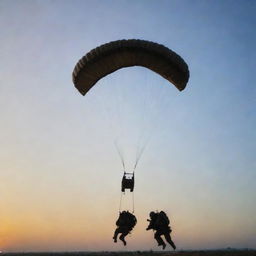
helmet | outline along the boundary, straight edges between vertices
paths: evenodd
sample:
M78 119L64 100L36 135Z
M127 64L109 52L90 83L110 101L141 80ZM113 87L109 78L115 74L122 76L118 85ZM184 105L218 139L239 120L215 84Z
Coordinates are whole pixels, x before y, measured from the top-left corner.
M149 215L151 218L155 215L155 212L151 211Z

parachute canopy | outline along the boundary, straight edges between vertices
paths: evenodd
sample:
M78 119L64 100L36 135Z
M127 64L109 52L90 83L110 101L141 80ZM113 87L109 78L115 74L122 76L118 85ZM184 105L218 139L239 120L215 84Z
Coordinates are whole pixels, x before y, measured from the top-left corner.
M189 72L188 67L184 60L181 57L171 50L164 46L153 42L142 40L131 39L129 40L120 40L107 43L100 46L90 51L78 61L73 72L73 83L82 95L85 95L97 82L99 80L105 76L121 68L135 66L141 66L149 69L157 73L172 83L181 91L185 88L189 78Z

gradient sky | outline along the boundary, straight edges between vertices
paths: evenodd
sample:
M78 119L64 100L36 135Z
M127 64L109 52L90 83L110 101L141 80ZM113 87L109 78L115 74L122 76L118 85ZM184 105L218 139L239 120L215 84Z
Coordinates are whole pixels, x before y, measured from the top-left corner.
M145 0L46 1L18 1L0 0L0 109L1 123L0 144L0 250L8 251L63 250L130 250L157 249L152 232L146 232L148 213L152 210L164 210L169 214L173 230L173 238L179 249L238 247L256 247L256 162L255 158L256 146L256 91L255 86L256 2L248 0L182 1ZM91 49L109 41L130 38L146 39L163 44L181 55L188 63L191 75L187 88L182 93L155 73L140 67L120 70L103 79L83 98L74 87L71 75L76 62ZM138 223L132 235L127 238L128 246L124 249L120 243L114 245L112 238L119 207L122 166L114 144L115 140L122 152L128 171L132 168L137 149L147 145L136 170L135 211ZM123 203L124 209L131 208L131 198L128 194Z

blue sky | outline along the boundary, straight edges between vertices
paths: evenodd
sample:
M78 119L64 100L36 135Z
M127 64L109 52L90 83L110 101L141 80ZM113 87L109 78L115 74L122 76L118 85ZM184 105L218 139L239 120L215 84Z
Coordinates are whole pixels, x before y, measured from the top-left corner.
M255 247L256 239L255 177L256 125L255 105L256 101L255 84L255 17L256 5L254 1L54 1L2 1L0 3L0 109L1 121L0 178L3 184L0 189L1 219L0 246L3 250L16 251L23 250L121 250L121 245L112 244L111 239L119 203L122 167L113 142L117 140L125 155L128 168L132 168L134 156L138 147L147 144L136 171L135 212L139 220L133 235L128 238L128 250L156 248L152 233L145 231L147 214L153 209L164 210L171 216L174 240L180 248ZM150 40L165 45L182 56L189 66L191 76L186 89L181 92L153 72L140 68L123 69L103 79L83 98L74 87L72 81L72 71L77 61L91 49L110 41L130 38ZM148 139L138 142L138 137L142 134ZM97 218L94 224L91 218Z

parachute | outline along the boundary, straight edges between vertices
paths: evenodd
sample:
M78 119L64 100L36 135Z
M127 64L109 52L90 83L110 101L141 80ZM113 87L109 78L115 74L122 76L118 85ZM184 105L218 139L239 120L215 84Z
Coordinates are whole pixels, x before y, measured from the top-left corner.
M149 41L134 39L130 39L128 40L120 40L107 43L100 46L92 50L79 60L74 69L73 74L73 82L75 86L82 95L84 95L103 77L122 68L136 66L141 66L149 69L159 74L177 87L181 91L185 88L189 78L189 72L188 67L184 60L172 50L162 45Z
M82 95L85 95L99 80L112 73L120 69L129 67L138 66L144 67L160 75L174 85L178 90L182 91L186 86L189 79L189 71L188 66L182 58L173 51L163 45L150 41L135 39L122 39L104 44L92 50L79 60L74 69L72 75L73 82L75 86ZM140 158L144 150L145 144L138 152L132 173L126 172L125 167L124 160L117 144L115 144L123 165L124 173L122 181L121 190L124 194L125 189L130 189L130 192L133 192L134 186L134 172ZM168 226L169 222L168 218L164 212L162 219ZM122 197L122 192L121 195L119 211L121 211ZM134 196L133 198L133 213L134 211Z

